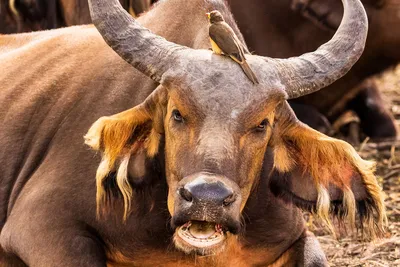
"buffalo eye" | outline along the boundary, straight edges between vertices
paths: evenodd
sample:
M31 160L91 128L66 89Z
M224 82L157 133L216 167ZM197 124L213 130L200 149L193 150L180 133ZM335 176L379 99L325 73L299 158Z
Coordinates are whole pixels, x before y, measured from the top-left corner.
M176 109L172 111L172 116L175 121L179 122L183 122L183 118L181 114L178 110L177 111Z
M256 130L261 132L266 130L268 125L269 125L269 123L268 119L264 119L256 128Z

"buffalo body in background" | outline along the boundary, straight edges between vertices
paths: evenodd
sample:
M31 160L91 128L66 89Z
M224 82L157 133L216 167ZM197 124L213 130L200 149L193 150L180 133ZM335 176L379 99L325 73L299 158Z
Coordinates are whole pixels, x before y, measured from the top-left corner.
M0 34L3 33L7 34L43 30L76 25L89 24L91 23L88 2L87 0L0 0ZM134 16L148 10L151 4L151 0L120 0L121 5Z

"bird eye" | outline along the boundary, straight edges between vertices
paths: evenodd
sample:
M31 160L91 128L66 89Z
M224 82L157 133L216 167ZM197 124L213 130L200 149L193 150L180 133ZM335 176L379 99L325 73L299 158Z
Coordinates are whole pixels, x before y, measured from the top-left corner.
M178 110L177 111L176 109L172 111L172 116L175 121L179 122L183 122L183 118L181 114Z
M269 125L269 121L266 119L264 119L256 128L257 131L262 131L266 130L267 126Z

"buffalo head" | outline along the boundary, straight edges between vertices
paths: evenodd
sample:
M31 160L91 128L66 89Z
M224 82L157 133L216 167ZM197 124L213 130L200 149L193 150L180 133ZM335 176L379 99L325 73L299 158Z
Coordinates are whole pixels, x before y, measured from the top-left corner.
M383 210L379 188L372 175L370 163L361 160L350 145L327 137L301 124L295 117L286 100L314 92L343 76L357 60L362 53L366 38L367 22L364 10L358 0L343 0L346 8L343 22L333 39L314 52L290 59L274 59L251 55L246 56L261 84L254 85L248 80L238 64L226 57L217 55L208 50L197 50L172 43L152 33L140 25L115 1L92 0L90 6L93 22L107 43L126 61L159 84L152 94L140 105L113 116L100 118L91 128L86 136L86 144L103 152L103 159L97 172L97 193L98 213L108 197L103 184L110 171L116 171L116 183L124 199L126 217L129 212L132 190L128 177L135 174L130 167L142 157L153 157L162 152L168 186L168 209L172 217L172 226L175 230L174 244L182 251L204 254L213 253L224 248L227 241L241 231L241 213L260 176L266 152L272 151L274 155L273 169L278 173L271 182L273 192L283 197L295 196L296 204L315 203L317 213L327 220L331 200L342 200L346 216L353 220L355 209L355 199L370 199L377 211L380 224L383 220Z

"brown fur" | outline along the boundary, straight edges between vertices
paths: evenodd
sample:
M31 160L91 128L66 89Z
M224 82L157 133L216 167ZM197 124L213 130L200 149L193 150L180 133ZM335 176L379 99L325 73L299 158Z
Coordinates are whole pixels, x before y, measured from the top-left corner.
M343 197L344 213L351 224L355 226L354 221L356 210L355 197L351 190L353 179L360 176L368 196L372 201L371 206L376 207L376 213L373 215L376 220L376 224L369 223L369 215L361 222L366 224L364 229L373 237L382 233L386 220L382 189L379 186L374 175L374 162L362 160L353 147L344 141L332 138L322 134L295 120L286 114L281 113L275 132L273 142L275 149L274 167L280 172L289 172L299 168L301 174L305 177L310 176L318 193L316 212L326 223L329 228L332 229L332 225L329 218L330 211L330 200L329 189L332 185L340 189L343 193Z
M264 266L273 267L292 266L293 262L293 250L290 249L277 258L274 258L274 249L270 248L246 247L241 244L237 237L230 238L220 255L200 256L191 256L188 260L188 258L181 257L173 250L168 253L164 253L160 251L153 251L139 255L137 259L132 259L124 255L118 251L109 251L108 256L109 260L106 266L113 267L130 267L137 266L136 262L141 262L140 266L146 267L149 266L158 266L162 261L162 266L170 267L179 266L183 266L192 267L190 266L204 267L211 266L216 267L235 266L239 267ZM149 253L153 256L148 257ZM290 266L286 264L290 262Z
M109 117L103 117L94 123L85 136L85 143L94 149L103 151L103 158L96 175L97 187L97 193L98 217L102 211L107 212L106 207L102 207L109 198L106 194L103 183L111 171L117 170L117 184L123 196L124 202L124 221L129 212L132 192L132 189L127 176L127 171L129 160L131 155L136 153L143 145L149 157L153 157L157 153L160 139L159 134L152 129L140 129L139 127L150 120L149 114L144 108L144 106L139 106L134 108ZM135 134L135 139L132 144L132 135Z
M128 166L131 156L136 154L144 149L149 158L153 158L158 152L162 129L159 126L163 120L163 112L160 106L166 99L165 91L163 87L159 87L159 89L154 91L147 99L144 103L133 108L108 117L103 117L97 120L90 128L85 137L85 143L95 150L100 150L102 153L102 160L96 174L97 194L96 198L97 206L97 216L108 212L110 207L107 202L112 199L111 192L105 191L104 182L112 171L117 171L116 179L117 185L123 197L124 203L124 219L125 221L131 206L132 188L128 178Z

